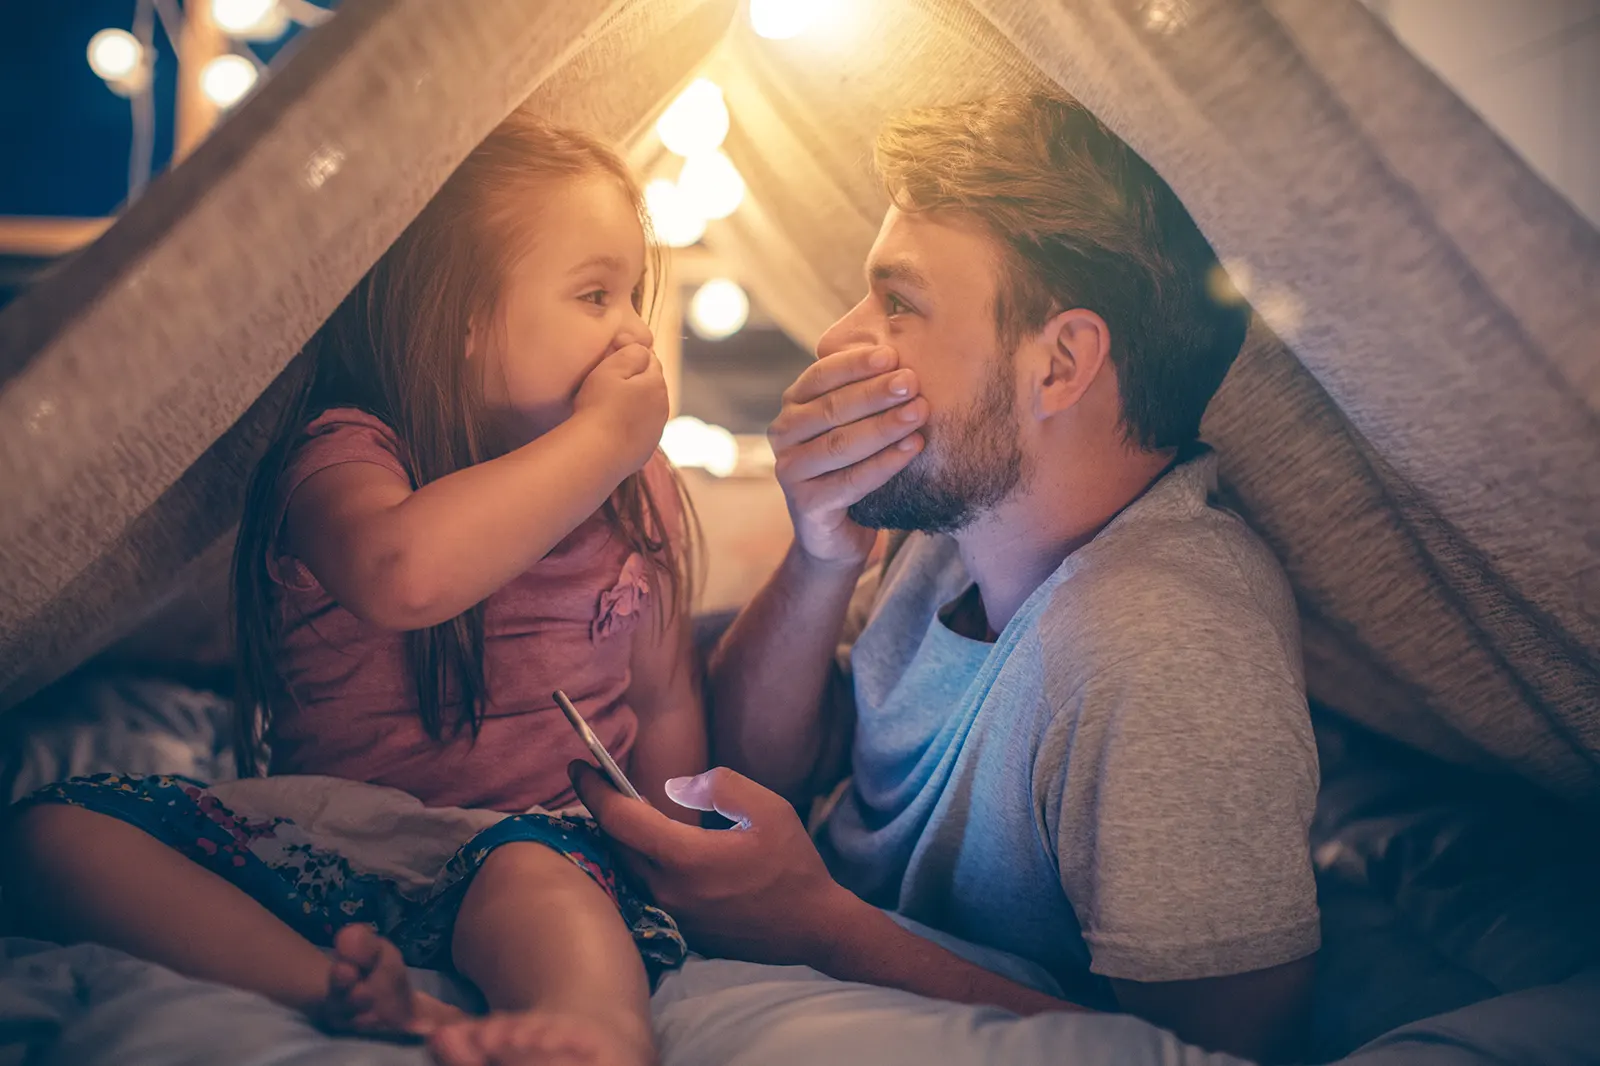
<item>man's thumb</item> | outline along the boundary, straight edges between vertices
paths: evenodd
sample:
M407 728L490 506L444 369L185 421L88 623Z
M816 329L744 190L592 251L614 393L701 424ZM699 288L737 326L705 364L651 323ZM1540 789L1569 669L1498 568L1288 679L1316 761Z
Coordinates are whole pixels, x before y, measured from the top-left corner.
M686 808L703 811L713 811L737 823L739 828L748 828L762 799L769 794L761 786L732 770L720 766L695 776L670 779L663 786L669 799Z

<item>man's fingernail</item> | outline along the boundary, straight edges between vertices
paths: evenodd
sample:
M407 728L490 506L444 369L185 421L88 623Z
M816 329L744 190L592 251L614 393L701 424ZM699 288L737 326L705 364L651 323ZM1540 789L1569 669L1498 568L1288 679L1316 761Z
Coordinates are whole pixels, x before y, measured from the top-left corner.
M893 365L896 357L892 351L885 349L880 349L871 357L870 364L873 368L881 370L886 369Z
M908 422L915 422L920 420L921 416L920 412L914 403L909 403L899 408L899 417L901 421Z
M689 793L697 778L693 777L678 777L665 780L663 788L665 793L670 800L681 805L688 806L683 801L684 797Z
M896 395L906 395L910 392L912 381L912 374L908 371L895 374L891 381L891 392Z
M902 451L913 451L917 446L917 438L914 436L903 439L897 443L897 448Z

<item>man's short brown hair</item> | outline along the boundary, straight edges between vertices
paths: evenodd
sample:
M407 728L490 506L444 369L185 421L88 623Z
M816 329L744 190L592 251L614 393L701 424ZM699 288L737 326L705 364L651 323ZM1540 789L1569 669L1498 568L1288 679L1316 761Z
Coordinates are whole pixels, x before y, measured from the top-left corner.
M995 310L999 337L1008 353L1062 310L1079 307L1094 311L1107 322L1128 440L1148 450L1175 448L1198 438L1201 416L1242 345L1250 313L1239 301L1220 302L1212 297L1219 268L1213 250L1173 192L1152 168L1075 100L1063 95L1031 93L993 96L973 102L916 111L889 122L878 137L874 159L892 202L906 212L957 211L975 215L999 242L1004 258Z

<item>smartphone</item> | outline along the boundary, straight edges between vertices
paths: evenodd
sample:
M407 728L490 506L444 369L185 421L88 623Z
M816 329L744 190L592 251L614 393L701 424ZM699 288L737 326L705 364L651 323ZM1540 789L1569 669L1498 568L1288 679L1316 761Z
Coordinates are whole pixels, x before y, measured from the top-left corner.
M553 698L569 722L597 761L601 769L617 790L635 800L643 800L642 796L631 783L613 758L564 693L559 690L553 693Z

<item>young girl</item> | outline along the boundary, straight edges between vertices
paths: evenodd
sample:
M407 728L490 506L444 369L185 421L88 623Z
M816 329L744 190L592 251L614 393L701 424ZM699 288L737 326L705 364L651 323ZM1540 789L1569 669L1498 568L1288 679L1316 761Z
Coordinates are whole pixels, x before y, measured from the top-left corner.
M517 112L480 145L323 326L300 357L303 382L252 481L234 564L248 770L265 739L272 774L204 788L181 779L105 777L67 782L33 797L13 822L13 868L27 871L7 892L32 927L57 940L98 940L192 975L258 991L343 1031L426 1034L440 1062L651 1062L647 971L678 964L685 948L670 918L637 898L616 874L591 822L545 814L575 804L565 767L587 753L551 698L562 688L651 802L688 820L694 815L665 800L664 781L705 769L706 733L687 638L690 512L657 445L667 413L667 390L642 313L649 262L643 199L619 158L593 140ZM492 1013L477 1020L409 989L404 964L454 969L477 985Z

